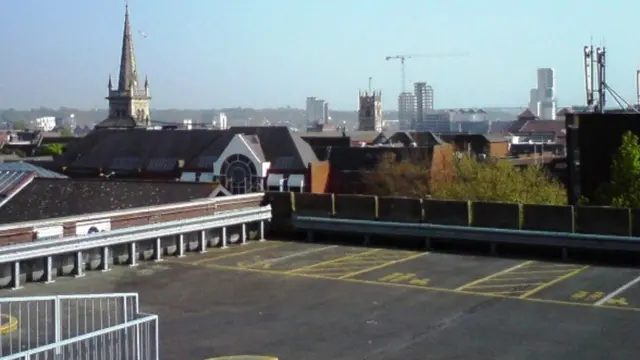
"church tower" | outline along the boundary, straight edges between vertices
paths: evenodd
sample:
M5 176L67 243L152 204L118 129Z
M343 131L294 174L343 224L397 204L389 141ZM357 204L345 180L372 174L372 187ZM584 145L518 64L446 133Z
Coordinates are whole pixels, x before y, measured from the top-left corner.
M359 93L358 129L360 131L373 131L382 132L382 114L383 112L381 96L381 91L374 91L370 93L369 92Z
M138 80L132 34L129 15L128 3L125 7L124 29L123 34L118 83L116 88L113 87L111 76L109 76L108 89L108 93L109 117L98 126L102 127L130 127L141 126L145 127L150 125L150 96L148 79L145 77L144 85L140 86Z

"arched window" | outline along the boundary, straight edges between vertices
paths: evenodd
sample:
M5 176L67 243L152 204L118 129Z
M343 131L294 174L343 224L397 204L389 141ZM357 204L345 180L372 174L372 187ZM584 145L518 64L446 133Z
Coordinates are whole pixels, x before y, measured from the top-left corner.
M262 191L261 180L258 175L257 169L251 160L245 156L240 154L236 154L228 157L222 164L220 170L220 183L233 194L242 194Z

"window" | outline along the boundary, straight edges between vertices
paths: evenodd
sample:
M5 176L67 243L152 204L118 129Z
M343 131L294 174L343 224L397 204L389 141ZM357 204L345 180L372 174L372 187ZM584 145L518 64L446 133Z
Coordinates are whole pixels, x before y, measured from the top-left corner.
M233 194L242 194L262 191L262 182L258 175L256 167L250 159L244 155L236 154L228 157L221 166L220 173L220 183Z

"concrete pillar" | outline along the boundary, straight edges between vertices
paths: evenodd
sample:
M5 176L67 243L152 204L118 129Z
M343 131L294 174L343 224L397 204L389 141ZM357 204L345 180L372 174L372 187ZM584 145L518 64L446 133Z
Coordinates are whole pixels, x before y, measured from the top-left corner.
M177 238L178 257L184 257L185 255L185 249L184 236L183 234L179 234Z
M155 239L154 250L154 261L158 262L164 260L162 259L163 251L162 244L162 240L161 238L157 238Z
M207 232L206 230L202 230L199 235L200 246L200 253L205 253L207 250Z
M490 243L490 254L493 255L498 255L497 246L498 245L494 242Z
M221 248L223 249L227 248L227 231L226 227L222 227L221 232Z
M83 277L85 275L84 270L83 255L82 251L78 251L75 253L74 264L74 277L79 278L79 277Z
M241 234L241 245L246 245L247 243L247 233L246 224L243 223L241 226L242 233Z
M138 262L137 243L132 241L129 245L129 250L128 248L129 256L129 265L130 267L134 267L138 266Z
M265 241L265 221L260 221L260 228L259 241Z
M101 260L102 262L101 267L101 271L103 272L107 272L111 270L109 266L110 249L106 246L102 248L102 253Z
M11 289L13 290L17 290L22 288L21 282L20 279L20 263L21 262L17 261L12 264L12 285Z
M52 283L54 282L53 277L53 259L50 255L44 259L44 269L45 283L47 284Z

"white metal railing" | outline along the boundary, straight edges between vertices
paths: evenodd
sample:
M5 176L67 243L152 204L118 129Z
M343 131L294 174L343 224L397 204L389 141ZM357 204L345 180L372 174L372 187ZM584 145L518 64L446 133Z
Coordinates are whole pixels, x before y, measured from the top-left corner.
M152 215L160 211L170 210L174 210L209 204L214 205L237 202L248 201L264 197L264 193L254 193L250 194L236 195L223 197L199 199L185 202L128 209L96 213L65 217L24 222L12 223L4 225L0 225L0 231L3 231L33 227L44 227L58 225L69 222L87 221L124 216L129 215L144 214Z
M158 359L158 321L157 316L139 312L138 294L134 293L108 294L68 295L4 298L0 298L0 313L18 324L15 328L0 335L0 359Z

